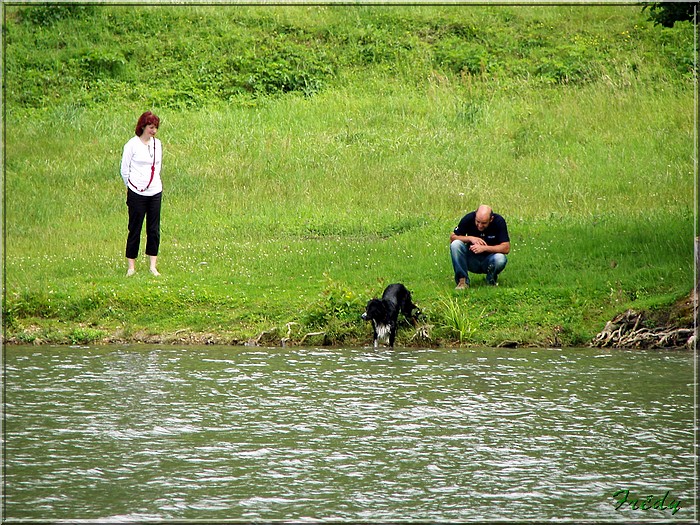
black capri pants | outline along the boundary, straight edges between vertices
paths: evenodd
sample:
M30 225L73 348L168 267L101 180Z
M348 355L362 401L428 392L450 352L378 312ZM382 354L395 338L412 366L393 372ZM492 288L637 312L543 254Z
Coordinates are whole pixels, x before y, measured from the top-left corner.
M128 188L126 204L128 208L129 221L128 224L128 234L126 246L126 258L133 259L137 259L139 251L141 234L144 218L146 219L146 255L153 256L158 256L160 240L160 217L162 197L162 192L152 196L147 196L139 195Z

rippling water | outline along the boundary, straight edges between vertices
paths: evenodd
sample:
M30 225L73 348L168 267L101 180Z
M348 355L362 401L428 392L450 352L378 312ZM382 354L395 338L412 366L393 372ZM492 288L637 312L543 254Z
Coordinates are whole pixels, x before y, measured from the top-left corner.
M62 348L6 347L5 351L5 518L14 519L141 520L145 519L274 520L381 520L428 519L437 521L518 519L690 520L696 517L693 444L694 363L690 352L518 349L438 350L301 349L138 347ZM680 500L679 508L636 510L612 497L617 490L629 490L631 497Z

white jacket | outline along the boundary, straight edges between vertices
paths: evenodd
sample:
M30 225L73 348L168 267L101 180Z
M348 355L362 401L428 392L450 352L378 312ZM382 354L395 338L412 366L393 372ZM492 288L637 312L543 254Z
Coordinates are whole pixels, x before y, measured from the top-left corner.
M127 188L139 195L152 196L162 192L162 182L160 176L162 157L162 150L161 141L154 136L146 146L137 135L125 143L121 165L121 175ZM152 166L154 167L152 181L151 176Z

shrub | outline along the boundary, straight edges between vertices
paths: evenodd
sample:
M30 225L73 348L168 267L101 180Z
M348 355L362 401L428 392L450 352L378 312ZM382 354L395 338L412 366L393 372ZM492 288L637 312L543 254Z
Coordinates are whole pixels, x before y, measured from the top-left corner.
M85 327L78 327L69 331L65 336L70 344L89 344L100 340L106 335L104 331Z
M61 20L72 18L86 18L92 15L95 9L93 5L47 3L24 7L21 13L22 19L32 24L40 26L49 26Z
M337 320L353 324L357 323L364 308L364 303L356 293L347 287L330 279L326 276L328 283L327 287L322 291L319 300L308 309L304 314L302 319L304 323L312 327L319 327L326 326L332 320Z
M474 75L480 75L485 73L488 69L489 57L488 52L482 44L465 41L457 37L451 36L441 41L436 47L434 54L434 60L437 66L456 74L460 74L464 72Z
M83 51L77 61L86 77L95 79L105 77L118 78L125 70L126 61L123 55L117 51L94 49Z
M673 27L676 22L687 21L691 21L697 23L695 12L696 2L654 2L645 4L642 10L649 10L649 20L653 21L655 25L661 25L665 27Z

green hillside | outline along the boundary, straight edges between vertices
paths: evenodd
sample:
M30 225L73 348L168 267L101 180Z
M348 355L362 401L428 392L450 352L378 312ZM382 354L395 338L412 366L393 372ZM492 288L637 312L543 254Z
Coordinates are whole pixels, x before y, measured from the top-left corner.
M613 315L628 308L643 309L660 318L693 287L694 190L694 27L686 22L667 29L651 24L639 6L153 6L77 5L55 8L4 5L5 163L5 338L9 341L83 344L102 341L281 342L298 343L310 332L304 344L369 344L372 330L358 318L366 302L391 282L405 282L428 317L422 333L402 327L400 344L531 345L586 345ZM137 117L149 108L161 117L164 193L159 280L149 275L144 261L133 278L125 278L126 207L123 183L118 172L122 146L131 137ZM508 220L513 248L498 288L487 287L477 275L468 293L456 294L448 250L448 236L463 214L486 202Z

